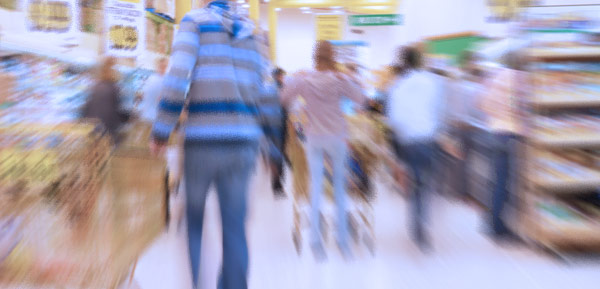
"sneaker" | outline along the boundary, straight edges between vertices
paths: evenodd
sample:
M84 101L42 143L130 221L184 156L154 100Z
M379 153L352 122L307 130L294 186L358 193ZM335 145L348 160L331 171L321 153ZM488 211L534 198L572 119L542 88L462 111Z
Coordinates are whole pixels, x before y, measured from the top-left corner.
M433 249L430 241L426 234L424 233L420 230L415 230L412 237L413 241L417 246L422 253L430 253Z

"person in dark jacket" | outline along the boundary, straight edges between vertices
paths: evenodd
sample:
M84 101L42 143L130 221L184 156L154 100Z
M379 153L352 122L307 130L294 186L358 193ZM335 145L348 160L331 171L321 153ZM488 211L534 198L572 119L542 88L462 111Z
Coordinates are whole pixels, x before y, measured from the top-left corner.
M93 87L83 109L82 116L85 118L96 119L100 121L116 143L118 142L117 133L122 124L126 122L128 118L127 114L121 110L121 106L120 91L117 85L119 75L114 68L116 62L116 58L108 57L103 60L98 69L98 77L97 82Z
M283 191L284 171L284 161L290 164L289 160L284 153L282 158L279 159L272 164L273 168L272 169L273 176L272 177L272 187L275 197L285 197L285 192ZM281 120L281 151L285 153L285 142L287 138L287 110L282 107ZM282 90L284 86L284 80L286 73L283 69L277 68L272 71L272 76L278 91Z

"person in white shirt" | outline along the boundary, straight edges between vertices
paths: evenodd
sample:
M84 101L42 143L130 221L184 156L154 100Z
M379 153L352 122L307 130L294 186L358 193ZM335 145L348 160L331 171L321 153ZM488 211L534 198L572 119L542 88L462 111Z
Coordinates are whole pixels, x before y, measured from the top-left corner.
M413 207L412 233L414 240L422 251L430 248L430 243L424 228L426 214L425 209L426 186L432 182L431 178L433 158L435 153L436 143L442 124L443 99L442 90L443 85L437 80L437 76L422 69L422 56L419 50L413 47L406 47L401 54L406 70L404 75L391 86L388 112L389 124L395 135L396 140L400 147L400 151L412 174L414 182L411 200Z
M143 121L147 122L152 123L156 118L159 106L160 98L160 94L162 90L163 78L167 70L168 64L168 60L165 58L161 58L157 60L156 69L156 73L151 75L148 79L144 88L142 100L140 106L140 116Z

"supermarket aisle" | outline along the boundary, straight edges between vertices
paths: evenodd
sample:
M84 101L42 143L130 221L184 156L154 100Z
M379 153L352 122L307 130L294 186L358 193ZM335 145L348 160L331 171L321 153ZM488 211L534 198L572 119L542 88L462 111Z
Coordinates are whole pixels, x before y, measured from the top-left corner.
M329 250L329 262L316 265L309 250L305 249L301 257L297 257L291 238L292 216L292 200L275 201L267 185L266 176L259 172L252 183L249 225L249 241L251 255L250 288L271 289L296 289L379 288L386 289L409 288L413 289L428 288L542 288L546 289L559 288L598 288L597 277L600 264L586 264L568 267L524 248L498 247L481 235L480 215L473 209L437 198L432 208L434 253L427 256L420 254L409 239L406 230L406 208L404 200L399 195L386 191L381 185L375 206L376 218L377 254L372 258L364 248L357 251L356 262L344 263L334 247ZM141 289L191 289L188 275L185 237L183 233L163 235L140 261L136 273L136 282ZM213 289L219 268L220 250L220 228L216 198L213 193L209 199L207 211L201 270L202 288Z

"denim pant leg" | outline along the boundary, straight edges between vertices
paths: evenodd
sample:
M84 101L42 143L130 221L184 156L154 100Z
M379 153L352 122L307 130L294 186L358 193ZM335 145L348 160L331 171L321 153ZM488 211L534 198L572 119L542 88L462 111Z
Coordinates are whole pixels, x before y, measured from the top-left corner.
M320 213L320 209L323 192L324 162L324 150L319 146L309 142L307 148L307 154L310 177L310 185L311 211L310 215L311 231L311 241L314 245L321 242Z
M494 233L499 234L506 233L507 228L503 220L503 213L505 205L509 192L508 188L509 182L510 157L509 148L511 137L507 135L495 135L496 143L494 147L494 155L493 155L495 174L496 176L494 189L492 197L492 212L491 220Z
M256 157L256 150L252 148L229 155L223 161L229 164L220 170L216 177L216 185L218 193L222 223L223 255L223 261L221 274L218 288L223 289L246 289L249 257L246 235L247 197L249 181Z
M346 143L341 139L330 142L332 143L327 149L332 161L333 184L337 213L337 224L338 242L343 246L348 246L348 219L346 210L347 204L346 182L347 170L348 149Z
M207 193L214 176L214 168L207 162L201 147L195 146L185 146L185 152L184 168L185 170L186 203L189 255L192 273L194 288L197 287L198 281L201 245L204 213Z
M433 155L433 149L431 144L425 143L406 145L406 156L407 162L413 174L414 180L413 191L411 198L413 204L412 211L412 228L415 239L416 237L420 242L424 237L424 224L426 220L426 209L425 207L427 191L426 193L427 184L426 180L428 180L431 172L431 166Z

